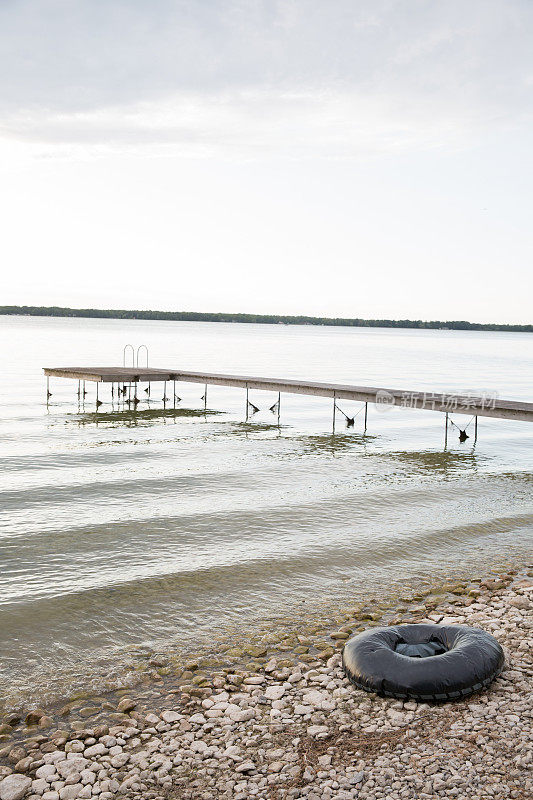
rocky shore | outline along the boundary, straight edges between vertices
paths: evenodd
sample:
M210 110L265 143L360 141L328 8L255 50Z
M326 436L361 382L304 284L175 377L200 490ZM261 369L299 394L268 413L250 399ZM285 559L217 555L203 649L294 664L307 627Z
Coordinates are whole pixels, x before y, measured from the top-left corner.
M153 800L231 798L235 800L297 798L312 800L424 800L447 797L469 800L533 797L532 763L533 615L533 580L526 574L511 573L484 581L440 604L422 602L387 622L424 621L474 625L486 629L504 646L506 669L488 690L465 701L435 705L384 699L357 690L346 681L340 665L340 647L353 631L359 629L361 620L350 621L330 633L331 647L313 655L305 645L289 659L266 657L254 669L230 668L194 681L195 664L189 664L187 686L157 693L158 702L151 709L133 692L122 694L115 709L109 702L95 724L79 721L61 727L54 716L35 708L22 720L15 712L5 716L0 727L0 800L75 800L83 798ZM369 618L366 624L379 624L379 620Z

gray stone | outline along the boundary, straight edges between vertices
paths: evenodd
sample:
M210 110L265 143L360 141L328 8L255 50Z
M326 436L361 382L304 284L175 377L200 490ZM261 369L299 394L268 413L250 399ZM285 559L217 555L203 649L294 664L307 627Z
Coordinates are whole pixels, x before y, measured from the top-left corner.
M32 780L27 776L20 774L11 774L4 778L0 783L0 800L22 800L31 788Z
M87 767L89 762L84 758L76 757L76 758L59 761L56 765L57 770L64 779L75 773L81 773L81 771Z
M170 724L174 722L178 721L183 718L183 714L171 710L167 710L162 712L161 716L164 721Z
M284 695L286 690L283 686L277 685L271 685L265 690L264 695L267 699L272 700L276 700L281 699Z
M307 734L312 737L323 736L329 732L327 726L323 725L312 725L307 727Z
M244 773L249 772L255 770L255 765L252 760L248 760L241 763L236 766L235 771L239 773Z
M207 721L204 715L200 713L196 713L189 718L189 722L193 723L194 724L202 725L206 723Z
M56 767L52 764L44 764L36 770L36 778L40 778L45 779L50 776L57 775Z
M65 786L59 790L59 794L60 800L77 800L81 791L85 787L80 783Z
M108 749L102 743L98 743L89 747L84 750L84 754L85 758L94 758L95 756L99 756L107 753Z

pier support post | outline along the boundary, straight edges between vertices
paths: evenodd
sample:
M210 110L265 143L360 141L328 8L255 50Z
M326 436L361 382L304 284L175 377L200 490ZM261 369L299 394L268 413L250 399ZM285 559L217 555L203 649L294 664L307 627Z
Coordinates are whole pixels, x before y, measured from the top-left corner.
M475 416L475 431L474 442L477 442L478 430L478 418L479 417Z
M336 415L336 393L334 390L333 395L333 424L332 428L333 434L335 433Z
M448 412L446 412L445 417L445 448L447 447L448 427Z
M276 412L277 414L278 423L279 423L280 413L280 405L281 393L279 390L278 394L278 398L277 400L269 409L272 413Z
M364 423L364 432L366 432L367 426L368 405L368 402L365 402L365 406Z

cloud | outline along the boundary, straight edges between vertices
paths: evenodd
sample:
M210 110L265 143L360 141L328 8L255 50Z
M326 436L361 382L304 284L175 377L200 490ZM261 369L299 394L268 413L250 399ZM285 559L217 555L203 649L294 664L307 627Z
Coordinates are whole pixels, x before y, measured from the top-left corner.
M526 0L448 0L445 4L418 0L332 0L328 4L320 0L205 0L154 0L150 3L121 0L13 0L0 6L0 130L2 138L30 146L45 154L73 151L131 150L202 156L218 153L251 157L258 153L349 157L467 141L489 127L528 123L531 110L533 63L530 45L533 28L533 5Z
M59 113L37 110L14 114L6 118L1 128L5 137L39 145L43 154L62 147L65 153L74 146L88 152L130 152L149 148L152 153L184 155L196 157L217 155L251 157L255 154L285 154L291 157L320 156L334 158L350 158L380 152L400 151L414 147L436 147L466 135L464 118L451 119L448 113L428 115L415 104L393 103L390 98L337 90L319 90L314 91L282 92L263 90L201 94L182 94L163 101L148 102L81 112Z

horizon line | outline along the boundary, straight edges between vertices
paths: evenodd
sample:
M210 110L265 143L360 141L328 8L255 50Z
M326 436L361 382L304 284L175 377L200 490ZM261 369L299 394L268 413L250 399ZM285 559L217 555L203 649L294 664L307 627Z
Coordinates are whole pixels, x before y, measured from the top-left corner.
M96 318L181 321L225 322L251 324L280 324L355 327L380 327L426 329L476 330L520 332L533 332L533 324L507 323L481 323L458 320L441 321L437 320L375 319L336 317L322 317L306 315L260 314L241 312L158 311L147 310L82 308L51 306L0 305L0 315L58 317Z

